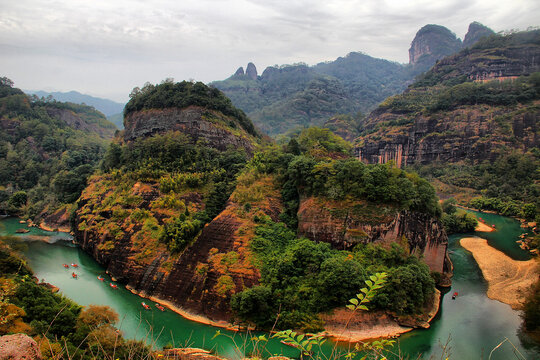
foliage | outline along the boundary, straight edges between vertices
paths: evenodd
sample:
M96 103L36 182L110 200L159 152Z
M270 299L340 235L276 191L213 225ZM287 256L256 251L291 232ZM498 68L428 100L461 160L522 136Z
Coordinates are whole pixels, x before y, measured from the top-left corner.
M537 281L532 287L526 298L522 314L521 315L524 321L524 325L526 330L531 333L536 337L534 338L540 339L540 281Z
M495 211L506 216L517 216L530 219L534 219L540 208L540 188L539 184L540 174L537 170L540 166L540 153L534 148L525 153L520 153L516 151L507 151L498 155L495 161L484 161L475 164L470 162L455 164L435 164L416 166L415 168L421 175L439 180L446 184L454 185L460 188L471 188L483 195L469 201L468 206L481 210Z
M231 302L231 306L239 320L246 321L262 328L270 326L274 321L279 311L276 328L302 328L306 331L320 329L316 314L344 305L346 300L357 294L366 280L371 281L365 274L371 269L388 271L392 290L381 291L382 300L375 300L374 305L379 308L390 309L401 314L418 313L431 297L434 287L428 267L415 257L408 255L396 244L389 250L373 246L359 247L353 252L334 250L326 243L317 243L305 238L297 239L294 232L288 229L284 224L267 221L256 228L255 236L250 245L260 263L261 281L262 285L233 295ZM373 300L371 294L365 300Z
M124 109L124 116L127 117L130 113L147 109L178 108L185 108L192 105L200 106L205 108L219 111L236 119L241 127L250 134L259 137L253 125L242 110L235 108L227 97L220 91L216 88L209 87L200 82L195 83L184 81L178 83L166 82L156 85L146 83L142 89L134 88L130 95L130 99Z
M256 80L246 77L233 76L225 80L212 83L229 97L235 105L244 110L260 129L272 136L286 133L292 129L323 125L325 121L337 114L355 115L359 111L366 113L387 97L397 93L404 89L405 85L413 76L409 68L389 61L373 58L365 54L354 52L330 62L320 63L311 67L301 64L268 67Z
M464 211L457 211L454 206L454 211L450 213L444 213L441 220L447 234L462 233L469 233L474 231L478 222L476 218L471 214Z
M51 212L75 201L86 184L86 180L105 151L105 147L115 128L113 124L109 123L102 114L89 106L57 102L50 99L41 99L24 95L19 89L14 89L12 81L4 81L0 86L0 116L3 128L11 130L0 132L0 184L6 187L0 190L0 210L35 218L45 209ZM26 192L28 203L23 205L22 198L17 196L22 192Z
M188 220L183 213L182 216L174 220L174 222L165 224L160 235L159 240L167 245L168 250L172 253L180 252L190 243L199 232L202 227L202 222L196 219L194 220Z

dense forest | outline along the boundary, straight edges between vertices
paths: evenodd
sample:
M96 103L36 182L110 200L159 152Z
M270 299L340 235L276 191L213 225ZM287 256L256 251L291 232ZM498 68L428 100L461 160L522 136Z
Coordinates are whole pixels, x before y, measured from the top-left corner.
M13 81L3 77L0 86L0 179L0 208L3 213L15 214L36 219L75 202L86 185L86 180L92 173L105 152L106 147L116 128L103 115L91 107L70 103L62 103L54 100L25 95L22 91L13 87Z

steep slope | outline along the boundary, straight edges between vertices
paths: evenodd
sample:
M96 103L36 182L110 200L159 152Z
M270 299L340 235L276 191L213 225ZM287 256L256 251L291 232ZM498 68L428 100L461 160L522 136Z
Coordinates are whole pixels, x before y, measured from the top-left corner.
M486 37L496 34L493 30L485 26L480 23L475 21L470 24L468 28L468 31L465 36L463 42L463 48L471 47L477 42L484 37Z
M449 170L438 171L439 177L447 183L477 189L492 188L490 196L503 196L504 192L512 198L529 201L535 197L535 190L528 186L534 183L534 173L517 175L515 179L521 178L524 182L512 189L501 190L502 183L494 184L502 175L502 164L495 160L508 157L513 152L528 169L538 160L534 152L527 155L528 151L539 146L540 90L539 74L540 68L540 31L531 31L504 36L496 35L482 39L472 47L439 61L434 67L402 94L388 99L369 115L362 129L364 135L357 139L356 153L359 159L371 163L382 163L392 160L400 167L421 164L449 168L454 164L461 164L464 173L456 174ZM515 170L505 176L514 176Z
M411 44L409 51L409 63L415 68L417 73L423 72L429 69L436 61L454 53L460 50L462 46L461 40L453 33L445 27L440 25L428 24L421 28L417 33Z
M27 96L20 90L12 87L13 83L9 79L2 78L0 89L0 209L4 212L26 216L38 221L58 210L60 221L57 225L67 225L70 213L65 209L77 199L86 184L86 179L93 171L94 167L105 151L106 146L116 130L115 126L106 120L103 114L88 106L69 103L63 103L52 100L47 101Z
M257 283L257 271L252 265L242 232L246 227L246 220L239 216L237 206L228 199L234 189L234 181L238 172L262 141L251 123L242 112L234 108L223 94L200 83L181 82L146 86L133 92L125 111L125 131L115 139L104 159L102 173L95 174L79 200L79 208L76 214L76 237L83 248L94 256L114 276L137 292L162 298L192 311L218 319L228 318L230 293Z

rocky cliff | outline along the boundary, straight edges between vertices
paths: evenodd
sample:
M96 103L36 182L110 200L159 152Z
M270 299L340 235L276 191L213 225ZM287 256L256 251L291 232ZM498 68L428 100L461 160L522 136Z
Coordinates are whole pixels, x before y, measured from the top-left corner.
M514 149L522 152L539 145L538 121L540 117L538 93L534 73L540 71L540 32L535 31L507 36L499 36L482 40L472 47L440 61L418 81L402 94L388 99L368 116L361 130L363 135L357 139L356 155L361 160L370 163L382 163L392 160L400 167L417 163L472 161L494 160L503 149Z
M464 38L463 43L464 48L470 47L480 40L481 38L489 36L495 34L493 30L485 26L480 23L475 21L470 24L467 32Z
M529 105L522 105L515 107L477 105L473 106L463 106L457 109L440 114L417 115L411 123L405 125L386 128L363 137L359 146L355 149L357 158L368 163L385 163L393 160L399 168L417 163L426 164L437 162L445 163L466 160L477 162L485 160L494 160L498 155L498 151L505 148L512 148L522 151L540 145L540 138L538 121L540 117L539 102ZM389 123L397 123L404 118L403 114L379 110L370 115L379 121Z
M456 37L457 36L445 27L439 25L429 24L421 28L417 33L411 44L409 51L409 63L414 66L418 66L425 67L426 70L437 61L460 50L462 45L461 40Z
M148 137L157 134L161 134L172 131L179 131L189 136L194 144L200 140L205 142L211 147L221 150L225 150L229 147L239 148L243 148L249 153L253 153L254 147L254 143L253 138L244 132L233 130L242 128L233 118L226 116L219 112L206 109L196 106L190 106L183 109L176 108L144 110L131 113L125 118L125 128L123 137L125 141L131 141Z
M390 206L374 205L364 201L333 201L325 199L310 197L302 200L298 211L299 227L299 234L316 241L322 241L331 243L333 247L340 249L351 249L357 244L375 243L388 245L392 243L397 243L403 246L412 254L422 255L432 271L443 273L451 271L449 264L446 260L448 240L445 232L440 222L429 215L407 211L400 211Z

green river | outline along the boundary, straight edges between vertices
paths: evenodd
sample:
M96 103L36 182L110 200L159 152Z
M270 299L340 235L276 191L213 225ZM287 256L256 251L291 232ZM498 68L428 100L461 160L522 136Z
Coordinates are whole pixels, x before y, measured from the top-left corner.
M127 337L142 339L158 347L168 344L213 349L225 357L239 359L245 356L234 349L243 349L247 335L219 330L235 339L222 336L212 339L218 328L190 321L169 310L162 312L157 310L150 301L152 311L144 311L141 305L142 299L120 286L115 290L109 286L110 278L104 274L104 269L89 256L72 243L70 235L63 233L52 233L31 227L30 233L18 235L27 241L28 246L26 256L37 277L60 288L61 293L83 305L94 304L107 305L115 309L120 315L119 327ZM459 239L472 234L451 235L449 242L450 256L455 267L452 288L447 291L441 303L441 310L434 320L430 329L413 331L399 337L394 350L415 359L421 355L422 359L441 358L442 348L448 341L447 351L451 359L488 359L491 350L507 338L505 343L493 352L491 359L538 359L540 355L540 345L534 343L520 331L521 320L517 311L512 310L510 306L487 298L486 294L487 286L473 257L459 245ZM488 224L495 224L498 231L491 233L478 233L477 235L487 238L491 245L505 252L514 259L525 260L530 258L528 254L519 248L515 242L523 231L516 220L492 214L474 213L485 219ZM281 344L273 338L265 348L273 354L281 354L291 357L298 357L298 350ZM1 220L3 234L15 234L16 229L23 227L15 217ZM76 271L78 279L71 278L72 269L64 269L63 263L76 263L80 266ZM326 355L330 354L334 344L327 342L321 351ZM453 301L448 293L459 292L458 298ZM105 275L105 281L101 282L97 278L100 274Z

